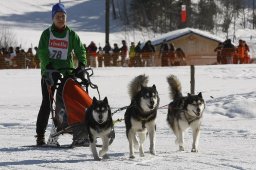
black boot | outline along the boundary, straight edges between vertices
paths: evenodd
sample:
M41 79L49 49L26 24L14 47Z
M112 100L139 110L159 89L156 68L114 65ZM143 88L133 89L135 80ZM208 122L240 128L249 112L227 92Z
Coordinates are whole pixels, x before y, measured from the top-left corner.
M45 141L45 139L44 134L39 134L35 136L36 138L36 140L37 146L41 146L46 144Z

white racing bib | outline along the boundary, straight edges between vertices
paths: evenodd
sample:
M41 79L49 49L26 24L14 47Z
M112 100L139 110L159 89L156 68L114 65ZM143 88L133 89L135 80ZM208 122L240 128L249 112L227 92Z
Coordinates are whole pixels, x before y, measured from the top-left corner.
M66 60L68 56L69 37L69 32L67 32L66 36L63 38L58 38L54 36L51 30L51 28L49 28L50 34L49 45L48 49L49 49L50 56L49 57L53 59Z

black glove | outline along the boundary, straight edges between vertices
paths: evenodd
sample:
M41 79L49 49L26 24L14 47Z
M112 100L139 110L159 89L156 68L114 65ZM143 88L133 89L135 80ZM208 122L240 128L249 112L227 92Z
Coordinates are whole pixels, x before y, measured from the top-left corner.
M75 77L82 79L81 80L85 79L84 73L85 74L84 72L85 66L83 63L79 63L78 67L74 70L74 73Z
M86 74L85 76L86 72L86 69L84 64L80 63L79 62L79 66L74 70L74 76L82 80L81 83L82 84L86 86L88 86L89 83L87 79L86 78Z
M52 63L50 63L46 65L46 68L44 78L46 82L49 86L53 86L61 77L60 73L53 68Z

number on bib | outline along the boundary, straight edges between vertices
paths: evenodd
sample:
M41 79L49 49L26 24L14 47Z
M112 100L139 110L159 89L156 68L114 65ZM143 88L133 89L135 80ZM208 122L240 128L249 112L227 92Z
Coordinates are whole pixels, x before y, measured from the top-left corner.
M50 58L55 59L61 59L62 55L62 51L53 50L52 53L53 51L52 57Z

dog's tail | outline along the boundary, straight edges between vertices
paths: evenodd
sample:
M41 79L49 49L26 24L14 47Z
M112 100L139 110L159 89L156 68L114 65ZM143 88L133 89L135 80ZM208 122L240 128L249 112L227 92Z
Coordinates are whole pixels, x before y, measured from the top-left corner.
M143 75L140 75L134 78L130 83L128 88L128 92L130 96L131 100L141 89L141 86L146 87L147 87L148 81L148 75L147 77L144 73Z
M181 86L181 84L177 77L175 75L171 75L167 77L167 81L169 85L170 95L171 98L174 99L181 97L182 97Z

